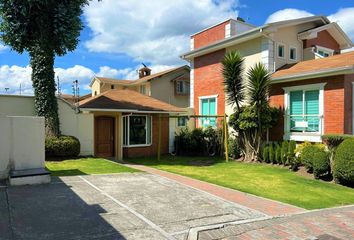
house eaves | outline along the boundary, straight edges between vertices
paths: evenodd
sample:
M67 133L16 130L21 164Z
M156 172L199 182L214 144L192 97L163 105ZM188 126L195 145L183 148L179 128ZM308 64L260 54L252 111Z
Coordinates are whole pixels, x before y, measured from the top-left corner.
M150 111L134 109L114 109L96 108L80 108L81 111L94 112L118 112L135 113L142 113L149 114L153 113L162 114L171 114L186 113L187 111Z
M350 74L354 73L354 66L350 65L352 66L347 66L335 68L321 70L313 71L297 74L286 75L281 77L273 78L272 77L271 83L273 84L285 82L301 80L317 78L322 77L333 76L337 75Z

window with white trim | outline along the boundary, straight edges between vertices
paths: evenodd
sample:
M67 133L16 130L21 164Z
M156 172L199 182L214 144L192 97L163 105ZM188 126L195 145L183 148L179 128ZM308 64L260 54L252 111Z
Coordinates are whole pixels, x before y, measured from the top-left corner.
M130 115L126 116L123 116L123 146L127 147L134 146L146 146L151 144L152 123L151 116L145 115Z
M146 95L146 85L140 85L140 93Z
M200 115L206 116L211 115L216 115L217 113L217 99L216 97L212 97L210 98L200 98ZM204 127L210 126L215 127L216 125L216 118L214 117L201 117L200 120L201 126Z
M328 57L333 55L334 51L335 50L319 46L316 46L316 53L321 56L324 57Z
M297 49L294 47L290 47L289 52L289 59L292 60L296 61L297 59Z
M188 118L186 117L178 117L177 122L177 126L179 127L183 127L187 126L187 124Z
M284 139L290 140L301 141L322 142L321 136L324 130L324 120L323 116L324 112L324 87L327 83L318 83L316 84L312 84L289 87L284 87L285 94L284 99L285 112L284 125Z
M186 81L176 81L176 93L179 94L189 94L190 90L190 83Z
M284 58L285 56L285 46L284 44L280 44L279 42L277 49L277 56L280 58Z

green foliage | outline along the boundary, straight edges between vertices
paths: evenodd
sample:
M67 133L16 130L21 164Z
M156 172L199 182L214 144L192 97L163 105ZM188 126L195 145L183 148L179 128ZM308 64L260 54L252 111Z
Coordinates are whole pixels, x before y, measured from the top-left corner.
M315 156L318 152L320 154L326 151L324 145L320 144L310 144L312 145L308 145L303 148L300 157L301 157L301 161L307 169L311 172L313 171L313 167Z
M263 149L262 156L263 154L263 161L267 163L269 163L269 146L265 146Z
M323 135L322 138L323 143L326 144L326 145L330 150L334 149L340 145L343 141L347 139L351 139L354 138L354 136L352 135L348 135L330 134L326 134L328 135Z
M276 144L275 153L275 159L274 163L278 163L278 164L282 163L281 161L282 157L281 152L282 147L278 144Z
M336 181L337 182L338 182L352 186L354 185L354 139L346 139L338 146L334 160L334 164L333 175Z
M176 134L175 139L176 147L176 151L178 155L188 155L192 156L197 155L204 155L208 154L208 151L212 151L216 154L220 153L221 149L222 139L222 134L221 129L216 129L209 127L204 129L200 128L196 128L191 131L187 128L183 128ZM214 149L208 149L208 146L212 147Z
M297 146L295 150L295 154L299 157L301 158L301 154L303 150L306 146L308 146L312 145L310 142L306 141L302 143L297 145Z
M244 93L243 76L244 68L243 66L244 60L238 51L230 51L225 54L224 58L221 63L222 63L222 73L223 75L227 102L232 105L234 104L239 111L241 103L244 99Z
M229 145L229 156L234 159L238 159L240 156L240 152L239 150L238 143L237 139L233 138L229 138L228 147Z
M45 151L46 157L76 157L79 155L80 151L80 143L78 139L72 136L68 136L62 135L58 137L56 137L50 136L45 139Z
M323 150L321 150L319 151L314 153L312 161L313 161L313 170L314 176L317 180L321 175L328 173L330 168L329 160L329 156L327 152Z
M33 84L35 96L35 109L37 115L45 117L46 129L47 135L58 136L60 133L57 101L55 95L54 64L55 55L64 56L68 51L72 51L77 47L79 39L80 32L83 28L83 24L81 19L82 9L89 2L86 0L79 0L63 1L49 0L45 1L31 0L24 1L14 0L0 0L0 39L14 50L20 53L27 51L30 57L30 63L33 71L31 76Z
M283 141L281 145L281 163L285 165L287 161L288 148L289 144L288 141Z
M269 162L274 162L275 160L275 153L273 144L271 144L273 143L269 144Z

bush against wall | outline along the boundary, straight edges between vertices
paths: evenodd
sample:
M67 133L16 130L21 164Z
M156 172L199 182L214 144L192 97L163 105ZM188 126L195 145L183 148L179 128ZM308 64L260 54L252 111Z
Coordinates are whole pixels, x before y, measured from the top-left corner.
M354 139L345 139L338 147L335 155L334 162L333 173L335 181L344 184L352 186L354 185Z
M78 139L72 136L68 136L62 135L58 137L50 136L52 137L47 137L45 141L45 151L46 157L77 157L80 153L80 143Z
M314 168L314 159L316 159L316 155L321 156L322 153L325 152L325 146L322 144L309 144L311 145L306 145L302 150L300 155L302 164L306 167L309 172L313 172ZM329 159L325 160L328 161L328 160Z

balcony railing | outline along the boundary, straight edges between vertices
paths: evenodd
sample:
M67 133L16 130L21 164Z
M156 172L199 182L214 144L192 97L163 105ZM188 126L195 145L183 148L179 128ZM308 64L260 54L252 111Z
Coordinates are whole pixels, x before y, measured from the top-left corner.
M290 120L287 121L290 126L290 132L294 132L313 133L322 133L323 117L320 115L314 115L308 114L310 115L289 115L286 117Z

